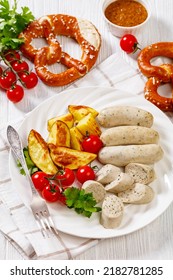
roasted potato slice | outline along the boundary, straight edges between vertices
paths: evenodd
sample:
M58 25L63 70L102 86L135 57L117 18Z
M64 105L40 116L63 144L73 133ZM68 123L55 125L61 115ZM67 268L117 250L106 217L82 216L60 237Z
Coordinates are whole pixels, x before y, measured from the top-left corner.
M50 155L47 143L45 141L40 134L36 131L32 129L29 134L28 139L28 148L30 156L32 160L39 169L48 174L55 174L58 170L54 163L53 162Z
M90 107L82 105L69 105L68 108L69 112L73 115L74 119L75 122L80 120L84 117L90 113L92 114L94 118L98 115L98 112L94 109Z
M91 113L89 113L89 114L80 120L76 126L79 131L80 131L85 137L87 133L91 135L96 135L100 136L101 135L101 131L100 128L95 119Z
M82 151L83 150L82 145L82 143L84 139L84 137L81 133L77 128L78 127L73 127L70 129L71 141L71 148L73 149Z
M67 125L70 129L73 125L74 123L74 118L72 114L70 113L68 113L66 114L52 118L48 120L47 125L47 129L49 132L52 126L55 121L60 120L67 124Z
M67 125L63 122L59 120L57 120L52 126L49 134L47 143L53 143L54 145L66 147L70 147L70 131Z
M89 163L95 159L97 155L95 155L95 154L76 150L64 147L60 147L56 146L53 144L48 144L50 151L51 156L53 161L57 166L65 168L66 167L74 170L75 169L79 168L81 166L89 164Z

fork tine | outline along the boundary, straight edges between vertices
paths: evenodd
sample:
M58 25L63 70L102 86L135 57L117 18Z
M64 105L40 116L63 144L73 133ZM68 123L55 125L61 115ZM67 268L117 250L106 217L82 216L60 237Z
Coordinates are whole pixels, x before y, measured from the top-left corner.
M59 233L56 228L52 219L50 215L48 218L50 222L52 229L55 235L59 235Z
M48 233L47 229L44 222L42 218L39 214L40 213L35 213L35 215L36 221L39 227L44 238L48 237L49 238L50 237Z
M49 229L53 234L58 235L59 234L55 227L54 223L49 213L49 210L48 209L43 212L46 224L47 224L47 226Z

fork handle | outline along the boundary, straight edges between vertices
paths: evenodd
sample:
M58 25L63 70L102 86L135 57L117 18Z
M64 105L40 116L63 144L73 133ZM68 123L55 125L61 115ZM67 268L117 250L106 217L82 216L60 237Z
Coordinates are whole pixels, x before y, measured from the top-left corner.
M31 189L33 194L39 195L36 190L34 186L30 175L27 167L23 152L22 142L21 141L19 135L15 129L11 126L8 126L7 129L7 138L11 147L12 150L16 158L17 159L19 160L21 165L25 172L26 176L27 179L30 184Z

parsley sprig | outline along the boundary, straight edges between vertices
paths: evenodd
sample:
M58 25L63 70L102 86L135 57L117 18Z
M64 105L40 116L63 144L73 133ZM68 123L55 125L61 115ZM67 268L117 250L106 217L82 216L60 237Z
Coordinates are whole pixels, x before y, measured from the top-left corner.
M96 205L96 201L93 197L92 193L86 193L85 190L76 188L74 187L70 187L72 188L67 188L64 192L64 194L66 198L66 205L70 208L74 208L74 209L78 214L82 214L87 217L90 218L92 214L92 213L101 211L101 209L102 208L94 206Z
M1 0L0 3L0 52L3 52L10 49L18 49L23 42L23 38L18 38L18 36L29 23L34 20L34 17L32 13L29 9L28 7L21 7L21 11L19 14L17 11L17 0L14 0L14 3L11 8L8 0Z

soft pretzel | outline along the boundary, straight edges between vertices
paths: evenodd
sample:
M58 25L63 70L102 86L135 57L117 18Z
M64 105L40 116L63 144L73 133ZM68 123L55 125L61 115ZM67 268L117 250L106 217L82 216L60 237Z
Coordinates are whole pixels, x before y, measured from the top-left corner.
M169 98L162 96L159 95L157 89L158 91L158 88L161 84L161 82L159 78L155 77L150 77L147 82L146 82L144 91L145 95L145 98L151 102L155 105L160 109L164 111L173 111L173 98Z
M138 57L138 64L139 68L144 75L148 77L156 77L160 79L160 81L165 82L171 81L170 80L170 79L173 73L173 69L172 72L171 72L164 68L159 66L155 66L150 63L151 59L158 56L162 56L170 58L173 58L173 42L161 42L153 44L149 46L148 46L141 51Z
M85 75L92 67L95 63L97 59L101 44L101 38L99 33L95 26L91 22L71 16L58 14L41 17L40 19L34 21L20 34L19 38L24 38L24 42L22 45L21 50L25 56L34 62L37 74L41 80L45 83L50 86L61 86L66 85ZM62 35L70 37L77 41L81 48L82 52L81 60L74 59L68 54L62 51L61 47L59 43L56 38L57 35ZM68 69L61 73L53 73L49 70L47 66L57 62L65 65ZM48 44L49 45L39 49L35 48L32 44L32 40L35 38L45 38Z
M151 45L143 49L140 53L138 57L138 64L139 68L143 74L149 78L147 82L146 83L144 91L145 95L145 98L151 102L159 108L164 111L173 111L173 97L169 98L162 96L161 97L158 93L158 88L162 83L173 82L173 65L171 64L163 64L158 66L152 65L150 61L155 57L160 56L164 56L169 58L173 58L173 43L171 42L160 42Z

